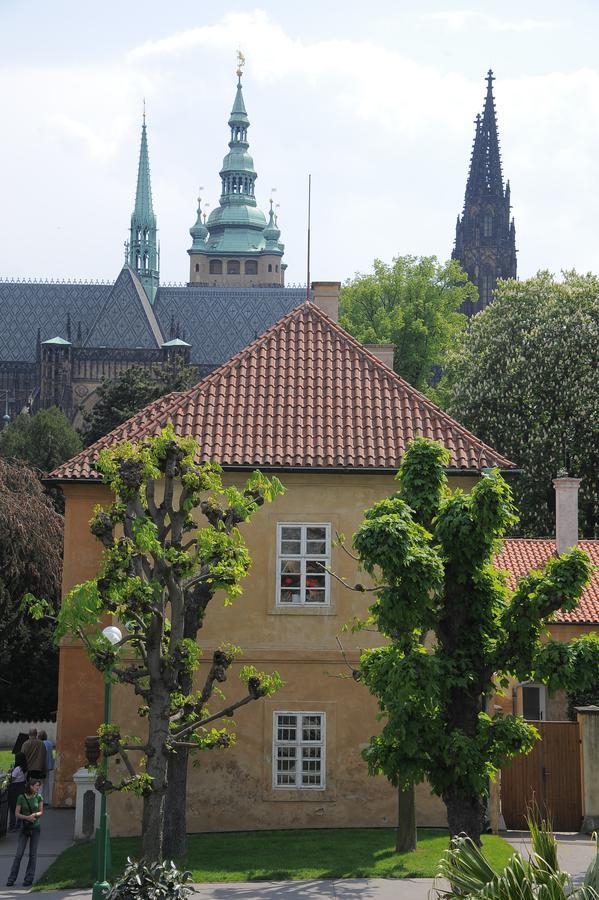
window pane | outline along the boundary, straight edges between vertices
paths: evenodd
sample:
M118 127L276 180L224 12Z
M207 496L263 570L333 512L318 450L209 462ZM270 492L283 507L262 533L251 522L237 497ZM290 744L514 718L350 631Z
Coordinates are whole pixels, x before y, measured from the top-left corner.
M301 540L301 526L281 526L281 534L282 540Z
M326 598L324 590L312 589L306 590L306 603L325 603Z
M326 527L322 526L308 526L307 529L307 535L306 533L307 540L315 540L326 541Z
M302 775L301 782L303 786L320 786L322 783L321 760L321 748L303 748L302 753Z
M306 588L316 588L324 590L325 586L325 574L307 574L306 579Z
M276 772L278 785L289 785L294 786L296 783L296 747L279 747L277 750L277 770Z
M300 560L281 560L281 588L294 588L299 592L301 584L300 565Z
M301 553L301 542L299 541L283 540L281 543L281 548L280 550L281 554L290 555L295 555L299 556Z
M321 741L321 716L302 716L302 741L311 741L309 742Z
M278 716L277 739L279 741L295 741L297 736L297 716ZM278 748L282 750L292 750L295 755L295 748Z
M300 604L302 599L301 593L300 589L296 588L281 589L280 602L287 604Z

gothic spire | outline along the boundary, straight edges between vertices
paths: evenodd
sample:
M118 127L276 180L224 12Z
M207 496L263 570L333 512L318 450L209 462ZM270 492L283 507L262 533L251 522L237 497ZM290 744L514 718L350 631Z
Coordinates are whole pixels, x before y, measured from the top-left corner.
M482 117L477 115L475 137L472 154L470 171L466 191L466 198L473 197L481 192L496 198L503 197L504 192L500 153L493 88L494 77L491 68L486 75L487 89Z
M150 301L154 301L159 281L159 267L156 235L157 231L155 214L153 208L147 135L145 105L144 100L144 106L135 203L131 219L129 248L129 265L137 273Z

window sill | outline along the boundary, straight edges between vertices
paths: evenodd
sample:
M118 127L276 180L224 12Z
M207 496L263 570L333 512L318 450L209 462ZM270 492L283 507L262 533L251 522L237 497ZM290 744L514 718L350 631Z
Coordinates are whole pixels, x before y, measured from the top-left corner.
M268 615L302 615L333 616L337 615L336 610L330 606L310 606L297 604L299 605L280 606L276 606L268 611Z
M263 801L268 802L286 802L321 803L336 802L335 792L327 789L321 791L301 790L292 790L276 789L272 788L263 792Z

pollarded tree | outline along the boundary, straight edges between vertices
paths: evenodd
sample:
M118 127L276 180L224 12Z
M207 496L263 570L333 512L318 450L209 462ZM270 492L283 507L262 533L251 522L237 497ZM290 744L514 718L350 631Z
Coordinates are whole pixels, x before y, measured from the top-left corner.
M507 759L530 750L538 736L534 728L519 717L487 712L488 702L510 676L523 680L531 678L538 664L543 627L557 609L573 610L591 571L587 555L576 549L549 562L544 569L521 578L514 593L507 589L505 576L492 565L499 541L516 518L509 487L496 470L484 475L469 493L448 491L444 470L450 454L437 443L418 438L408 448L398 474L399 492L369 508L353 543L364 570L374 578L376 599L370 610L370 620L389 641L386 646L366 651L360 661L360 677L378 701L385 721L381 734L373 737L364 753L371 774L383 773L398 788L406 789L426 779L446 805L450 834L466 833L479 844L488 782Z
M85 644L95 666L119 682L132 685L141 702L139 714L147 719L147 735L134 740L122 735L120 727L113 722L98 729L104 754L121 757L129 774L118 784L98 778L99 790L130 790L143 796L142 832L144 857L159 861L164 855L169 758L199 750L229 746L234 738L229 725L235 710L275 691L281 683L277 673L264 674L247 665L239 673L245 689L239 699L227 700L217 688L225 679L238 649L223 643L206 667L201 688L193 691L190 678L200 668L201 652L195 640L212 597L222 590L228 603L241 593L240 583L250 567L250 557L237 525L249 521L258 508L283 491L279 481L255 472L241 489L223 486L220 467L215 463L195 464L196 443L191 439L176 439L170 425L160 435L139 444L126 443L100 453L97 465L116 497L109 509L97 508L90 528L105 547L98 577L73 589L63 601L58 618L57 639L76 633ZM103 614L111 614L127 627L124 638L113 647L97 630L97 624ZM130 757L133 751L143 754L143 764L137 772ZM31 598L33 615L43 615L44 604ZM199 528L193 517L195 510L203 514L207 523ZM177 810L185 831L185 801ZM189 690L180 690L189 675Z
M466 299L476 299L476 287L471 283L456 261L441 263L434 257L398 256L389 265L379 260L374 261L372 274L358 274L344 285L341 292L340 319L342 326L359 340L366 343L392 343L396 346L394 370L419 390L427 390L433 367L443 367L447 356L467 324L467 317L459 310Z
M552 479L560 469L581 478L581 531L592 538L599 527L599 438L596 425L599 421L599 277L566 272L559 283L549 272L540 272L533 279L499 282L494 303L472 319L469 330L464 333L439 388L448 411L486 443L498 448L522 469L522 475L514 484L514 493L519 507L522 533L533 536L553 535L554 523Z

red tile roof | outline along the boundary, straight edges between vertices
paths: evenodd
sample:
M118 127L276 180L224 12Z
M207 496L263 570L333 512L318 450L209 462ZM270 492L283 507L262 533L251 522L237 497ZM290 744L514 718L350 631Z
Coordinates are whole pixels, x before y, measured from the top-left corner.
M555 541L551 539L521 539L506 539L501 552L496 559L496 564L509 572L509 586L514 589L518 578L534 569L542 568L545 563L555 552ZM577 609L569 613L559 611L556 616L556 622L566 624L592 624L599 625L599 540L580 540L578 546L589 554L592 563L596 566L590 584L585 588Z
M191 435L201 443L197 461L216 460L226 466L364 470L397 468L407 444L417 434L440 441L451 451L451 468L473 470L494 466L513 468L513 463L488 447L387 367L310 302L294 309L260 337L189 390L162 397L52 473L50 477L63 480L98 478L93 465L100 449L124 440L137 440L156 433L170 420L178 435Z

